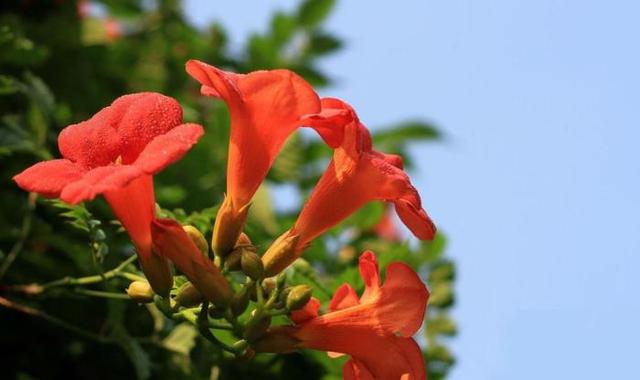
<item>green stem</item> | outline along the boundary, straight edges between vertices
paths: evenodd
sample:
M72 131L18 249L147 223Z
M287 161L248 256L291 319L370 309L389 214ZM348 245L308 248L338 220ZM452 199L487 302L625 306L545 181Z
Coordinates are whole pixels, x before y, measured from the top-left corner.
M105 298L125 300L132 300L129 296L125 294L109 292L101 291L86 289L79 288L74 291L79 294L96 297Z
M126 267L137 259L137 256L133 255L111 270L98 275L94 275L90 276L77 278L67 277L41 285L41 291L43 292L55 287L83 285L91 284L103 282L112 278L119 276L130 279L133 278L138 279L142 278L130 273L122 272Z
M257 307L258 310L261 310L264 305L264 295L262 286L261 281L256 281L255 286L256 289Z

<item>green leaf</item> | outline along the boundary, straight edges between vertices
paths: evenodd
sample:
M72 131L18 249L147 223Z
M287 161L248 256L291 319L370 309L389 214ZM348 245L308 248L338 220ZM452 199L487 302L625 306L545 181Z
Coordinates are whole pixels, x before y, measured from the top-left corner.
M432 125L421 121L408 121L384 128L372 135L374 146L379 149L385 151L397 151L399 147L409 142L440 139L441 133Z
M275 44L279 47L281 47L287 43L293 35L296 29L296 22L294 18L287 14L282 12L278 12L272 17L271 24L271 38Z
M18 91L19 87L17 82L15 78L8 76L4 75L0 75L0 95L12 94Z
M443 260L433 265L429 274L429 283L434 284L441 282L450 281L455 280L455 267L454 263L449 260Z
M443 234L437 233L434 239L430 241L422 241L420 248L420 254L425 257L426 262L432 262L440 258L444 253L446 245L446 239Z
M60 214L60 215L68 219L67 222L77 228L89 233L96 221L100 224L97 220L93 222L92 214L88 210L83 204L75 205L70 205L58 199L50 199L44 201L54 207L65 211Z
M426 323L427 329L427 335L433 336L436 335L452 336L456 335L457 331L457 327L455 322L448 316L444 314L441 314L434 317L428 319Z
M429 307L447 308L453 305L454 301L454 294L453 285L447 281L443 283L437 283L431 287L431 294L428 303Z
M319 24L329 15L335 3L335 0L306 0L300 7L298 11L298 20L299 24L305 27L310 28L316 27Z
M183 355L188 356L195 345L198 332L195 327L188 323L182 323L175 327L167 337L162 341L162 345L167 349Z
M342 41L336 37L329 34L321 33L314 33L310 38L308 50L310 54L317 55L325 55L336 51L342 48Z

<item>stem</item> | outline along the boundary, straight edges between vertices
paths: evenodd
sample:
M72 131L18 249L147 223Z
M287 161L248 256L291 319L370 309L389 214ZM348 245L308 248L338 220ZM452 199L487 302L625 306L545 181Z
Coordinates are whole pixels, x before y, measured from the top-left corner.
M33 192L29 196L27 206L27 210L24 217L18 239L11 249L0 267L0 279L2 279L21 251L31 230L33 210L34 210L37 197Z
M264 295L262 286L261 281L256 281L255 283L256 291L256 295L258 307L258 310L261 310L264 304Z
M74 289L76 293L88 296L114 299L127 300L132 300L129 296L125 294L109 292L77 288L79 289Z
M138 279L142 277L128 273L123 273L124 268L136 260L138 256L132 255L113 269L98 275L76 278L67 277L41 285L41 291L43 292L52 288L62 286L69 286L93 284L103 282L117 276L121 276L129 279L133 278Z

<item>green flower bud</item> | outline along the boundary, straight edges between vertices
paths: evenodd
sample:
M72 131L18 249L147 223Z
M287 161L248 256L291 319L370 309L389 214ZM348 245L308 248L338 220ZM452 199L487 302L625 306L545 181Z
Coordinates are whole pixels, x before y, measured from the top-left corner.
M243 249L241 256L241 267L243 272L250 278L255 281L256 281L262 278L264 274L264 267L262 262L260 258L256 253L251 250L247 249Z
M186 225L182 227L196 245L200 251L204 256L208 258L209 246L203 234L199 230L194 227L190 225Z
M146 281L132 281L126 291L129 297L139 303L149 303L153 302L154 296L154 292L150 284Z
M312 290L310 286L306 285L299 285L292 288L289 292L286 299L286 308L290 311L294 311L302 308L308 303L310 299L312 294Z
M194 307L202 303L203 297L201 293L189 282L181 287L175 299L177 305L188 308L190 307Z

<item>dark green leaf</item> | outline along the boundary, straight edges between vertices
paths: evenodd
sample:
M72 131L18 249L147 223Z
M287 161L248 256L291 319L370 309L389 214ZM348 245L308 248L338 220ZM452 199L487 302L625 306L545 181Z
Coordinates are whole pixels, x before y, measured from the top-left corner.
M329 14L335 4L335 0L306 0L300 7L298 13L298 22L303 26L310 28L314 27L321 23Z

